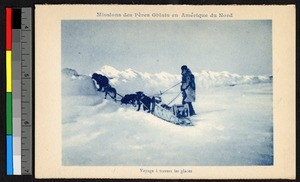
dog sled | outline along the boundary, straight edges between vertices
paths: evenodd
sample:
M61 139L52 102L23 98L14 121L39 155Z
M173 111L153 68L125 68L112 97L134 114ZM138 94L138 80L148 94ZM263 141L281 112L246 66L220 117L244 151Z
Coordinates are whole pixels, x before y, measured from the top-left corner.
M187 104L183 105L173 105L172 107L168 108L162 106L162 104L160 104L154 103L153 106L152 111L151 113L155 116L168 122L178 125L191 126L193 125L189 118L189 108Z
M193 125L189 118L190 117L189 113L189 108L187 104L182 105L178 105L168 106L176 99L177 99L181 92L173 99L170 103L166 104L163 103L160 96L162 95L171 89L180 84L181 83L179 83L164 91L157 95L159 96L153 96L152 99L148 98L148 100L151 100L151 105L150 103L146 104L140 101L136 98L130 102L128 102L128 104L132 104L134 106L139 105L138 108L138 112L140 109L141 103L148 111L148 112L161 119L168 122L178 125L187 126L191 126ZM121 105L122 103L122 99L126 99L126 94L125 97L117 93L115 89L108 84L106 85L108 86L104 87L105 97L110 96L116 102L120 102ZM142 99L143 92L137 92L137 96L139 94ZM98 91L102 91L102 89L98 89ZM134 94L129 94L129 96L132 95L136 95ZM119 97L118 99L116 98Z

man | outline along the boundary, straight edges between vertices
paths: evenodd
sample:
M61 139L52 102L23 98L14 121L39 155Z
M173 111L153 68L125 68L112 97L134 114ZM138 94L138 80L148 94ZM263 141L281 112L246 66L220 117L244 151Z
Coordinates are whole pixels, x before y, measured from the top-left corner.
M183 65L181 68L182 82L181 89L183 98L182 103L183 105L187 103L189 108L190 116L196 115L196 114L192 105L192 102L195 102L195 91L196 89L194 76L190 70L186 65Z

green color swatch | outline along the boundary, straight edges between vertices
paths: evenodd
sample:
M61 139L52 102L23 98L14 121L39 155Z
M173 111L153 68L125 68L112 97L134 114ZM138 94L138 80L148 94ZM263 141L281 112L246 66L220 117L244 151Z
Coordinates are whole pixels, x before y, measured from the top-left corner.
M11 92L7 92L6 95L6 134L8 135L12 135L12 94Z

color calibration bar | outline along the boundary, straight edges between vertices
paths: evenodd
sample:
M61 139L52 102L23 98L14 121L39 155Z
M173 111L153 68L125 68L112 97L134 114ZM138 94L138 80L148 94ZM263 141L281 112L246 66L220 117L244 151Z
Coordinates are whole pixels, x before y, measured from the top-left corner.
M31 108L31 70L31 8L6 8L6 124L7 158L7 175L16 175L31 174L32 154L32 145ZM28 79L25 82L22 78Z
M6 144L7 168L7 173L8 175L12 175L14 174L13 165L13 138L12 133L13 135L12 126L12 9L10 8L6 8L6 138L7 146Z

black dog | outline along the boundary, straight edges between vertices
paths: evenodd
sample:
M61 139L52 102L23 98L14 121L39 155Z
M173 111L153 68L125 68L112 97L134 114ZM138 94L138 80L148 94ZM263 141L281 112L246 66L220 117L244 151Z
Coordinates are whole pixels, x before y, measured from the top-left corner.
M107 87L109 82L108 78L107 77L100 74L95 73L92 75L92 79L94 79L99 87L98 91L102 91L102 89Z
M115 88L111 87L111 85L107 84L109 85L104 88L105 96L105 100L108 94L113 100L114 98L114 101L116 101L116 97L117 93Z
M135 94L126 94L121 100L121 105L123 104L127 104L125 105L130 104L131 104L135 106L135 104L137 100L137 95Z
M136 92L138 107L137 111L139 111L142 104L143 104L143 109L144 111L148 110L148 114L151 110L151 107L152 99L144 94L142 93L144 92L138 91L140 92Z

